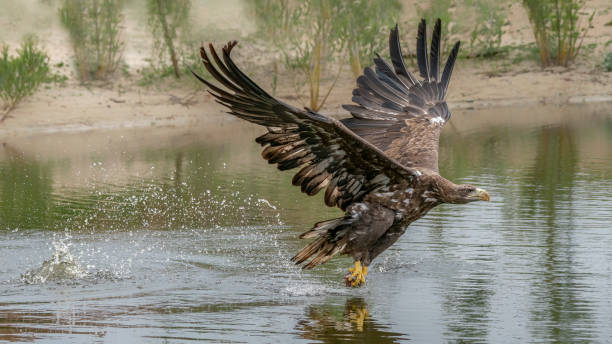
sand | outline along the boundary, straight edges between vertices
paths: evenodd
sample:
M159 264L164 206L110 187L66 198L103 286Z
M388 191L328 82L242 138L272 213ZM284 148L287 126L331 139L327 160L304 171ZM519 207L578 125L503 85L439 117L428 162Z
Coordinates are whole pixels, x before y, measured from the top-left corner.
M0 126L0 137L28 136L48 133L147 127L176 127L197 125L221 115L225 110L213 101L203 88L188 82L164 82L152 87L138 86L139 70L147 65L151 49L151 45L141 8L133 4L126 8L124 26L125 49L123 54L128 74L119 76L111 82L85 85L78 83L71 64L71 50L69 38L58 22L56 9L37 0L17 2L0 0L0 4L4 10L0 15L0 31L3 41L15 47L26 32L36 33L50 56L50 61L56 71L68 76L69 80L62 85L46 85L21 103ZM604 73L601 67L604 53L611 50L612 26L604 25L612 20L612 4L605 0L588 0L586 11L598 9L584 44L596 43L597 47L587 56L581 57L569 68L542 68L534 61L524 61L518 64L492 60L460 60L454 72L449 90L448 101L450 110L495 107L518 107L539 104L569 104L603 102L612 102L612 73ZM194 18L206 18L206 24L199 25L205 34L202 39L222 42L229 36L243 37L251 34L255 26L230 19L232 15L247 16L239 0L215 1L206 3L194 2ZM256 43L246 40L239 45L234 59L265 88L269 87L271 65L265 55L253 60L258 51ZM356 83L346 67L322 112L328 115L347 116L341 105L350 102L351 92ZM513 5L510 9L509 25L503 38L505 44L518 44L533 41L527 18L520 5ZM277 96L292 104L301 105L291 88L292 74L281 73ZM413 2L406 1L405 10ZM56 67L62 61L66 66Z

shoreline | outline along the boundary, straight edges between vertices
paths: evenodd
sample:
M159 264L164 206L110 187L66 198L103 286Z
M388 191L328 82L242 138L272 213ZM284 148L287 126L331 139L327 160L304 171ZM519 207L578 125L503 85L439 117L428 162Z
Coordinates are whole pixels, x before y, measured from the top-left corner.
M69 106L61 103L53 109L44 97L24 102L0 125L0 139L64 133L80 133L96 131L108 131L126 129L167 128L172 127L177 128L195 126L222 118L225 110L219 105L204 91L194 93L200 100L191 100L187 105L180 104L180 96L175 96L177 92L147 91L145 98L135 102L108 97L109 90L102 89L103 92L98 92L98 97L80 97L80 99L94 100L86 104L78 104L76 111L64 111ZM469 111L473 110L519 108L562 105L603 105L610 104L612 109L612 93L543 97L529 97L474 99L448 100L450 111ZM351 115L340 106L350 102L350 98L345 102L334 100L320 113L335 118L343 118ZM46 118L38 118L32 111L45 107ZM108 99L114 105L104 104L91 104L103 98ZM120 98L132 99L132 91L125 94ZM64 98L67 104L76 99ZM65 116L71 112L75 116ZM173 100L164 103L163 99ZM193 97L193 92L188 96Z
M41 45L49 55L49 62L53 72L67 77L67 81L61 84L44 84L33 96L25 98L0 125L0 139L59 133L71 133L136 128L186 128L200 124L208 125L226 111L199 85L188 80L156 79L146 86L142 85L143 68L149 66L153 42L140 6L135 3L125 7L122 33L125 49L123 53L124 70L106 82L97 82L87 85L80 84L76 76L71 41L53 6L42 7L34 0L12 2L5 12L0 14L0 28L5 42L13 49L18 46L24 33L39 35ZM593 47L583 51L569 67L542 67L530 57L526 45L535 42L528 17L520 4L513 4L507 11L507 23L503 25L502 46L516 48L515 52L487 59L467 58L457 60L448 91L447 102L452 113L491 108L505 108L504 113L519 113L511 108L529 106L579 104L612 104L612 72L605 72L602 66L604 55L609 50L612 16L612 6L604 0L589 0L584 10L597 10L589 29L584 37L584 44ZM227 38L244 40L232 55L237 65L264 89L285 102L301 108L303 104L298 94L308 95L308 89L295 90L302 86L291 70L275 68L273 62L279 59L278 52L255 39L255 25L240 1L228 2L214 0L193 8L193 18L207 18L193 28L203 41L211 41L219 43ZM333 117L351 116L340 105L351 103L355 79L349 68L344 68L321 113ZM413 26L417 21L414 10L418 2L408 1L404 3L401 24L404 33L401 44L409 50L414 43ZM322 75L321 94L325 93L334 76ZM211 7L219 10L219 16L207 16ZM411 59L407 66L414 73L417 69ZM241 18L228 25L227 18ZM467 37L453 37L460 39L467 43ZM387 40L385 34L378 39ZM273 84L276 92L270 92Z

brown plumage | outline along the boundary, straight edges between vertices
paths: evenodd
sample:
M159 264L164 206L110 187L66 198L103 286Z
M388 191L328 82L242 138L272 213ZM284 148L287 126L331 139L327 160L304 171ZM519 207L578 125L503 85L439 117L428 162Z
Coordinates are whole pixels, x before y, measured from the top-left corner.
M203 46L200 52L204 66L224 88L215 85L194 73L199 80L209 86L211 94L235 116L266 127L268 132L255 140L264 147L262 157L282 170L300 168L291 182L308 195L314 195L325 188L325 204L347 211L343 217L320 222L300 238L316 238L291 259L309 269L327 261L339 253L351 255L357 263L350 284L358 287L365 279L366 269L361 273L361 266L367 267L375 257L396 241L410 223L423 216L431 209L440 203L465 203L490 198L485 191L470 185L456 185L438 174L438 140L442 125L451 118L445 100L446 92L459 47L459 42L453 47L440 78L439 72L440 20L436 22L432 36L430 56L427 56L425 20L419 26L417 41L417 56L420 75L424 80L419 80L406 69L402 58L397 25L390 33L389 40L392 67L379 56L374 58L375 70L368 67L357 80L358 87L353 91L353 104L344 106L354 117L339 121L306 109L302 110L275 99L248 78L231 60L230 53L237 43L231 41L224 47L220 57L211 43L208 53Z

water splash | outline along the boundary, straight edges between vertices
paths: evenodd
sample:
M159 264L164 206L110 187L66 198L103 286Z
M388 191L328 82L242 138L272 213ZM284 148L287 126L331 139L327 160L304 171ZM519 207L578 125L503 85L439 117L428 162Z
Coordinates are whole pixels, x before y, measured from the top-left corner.
M341 295L345 295L350 294L350 289L342 289L341 287L334 285L327 285L310 281L303 282L301 281L297 281L295 282L291 282L284 287L284 288L280 290L280 295L288 297L303 297L320 296Z
M22 281L27 284L43 284L49 282L62 282L78 280L88 276L88 272L70 252L70 248L72 244L70 241L71 237L67 234L64 238L52 241L53 249L53 253L51 258L44 261L39 268L28 271L21 276Z

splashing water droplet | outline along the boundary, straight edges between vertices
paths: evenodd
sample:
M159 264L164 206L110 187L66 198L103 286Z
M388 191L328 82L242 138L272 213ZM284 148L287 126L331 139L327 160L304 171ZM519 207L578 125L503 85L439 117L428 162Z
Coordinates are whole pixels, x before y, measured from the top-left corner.
M41 284L52 281L56 282L71 281L84 278L88 275L87 271L81 265L75 257L70 252L71 241L69 241L71 237L68 233L65 238L52 242L53 248L53 252L52 257L44 261L38 269L31 270L25 273L21 277L23 282L29 284Z

